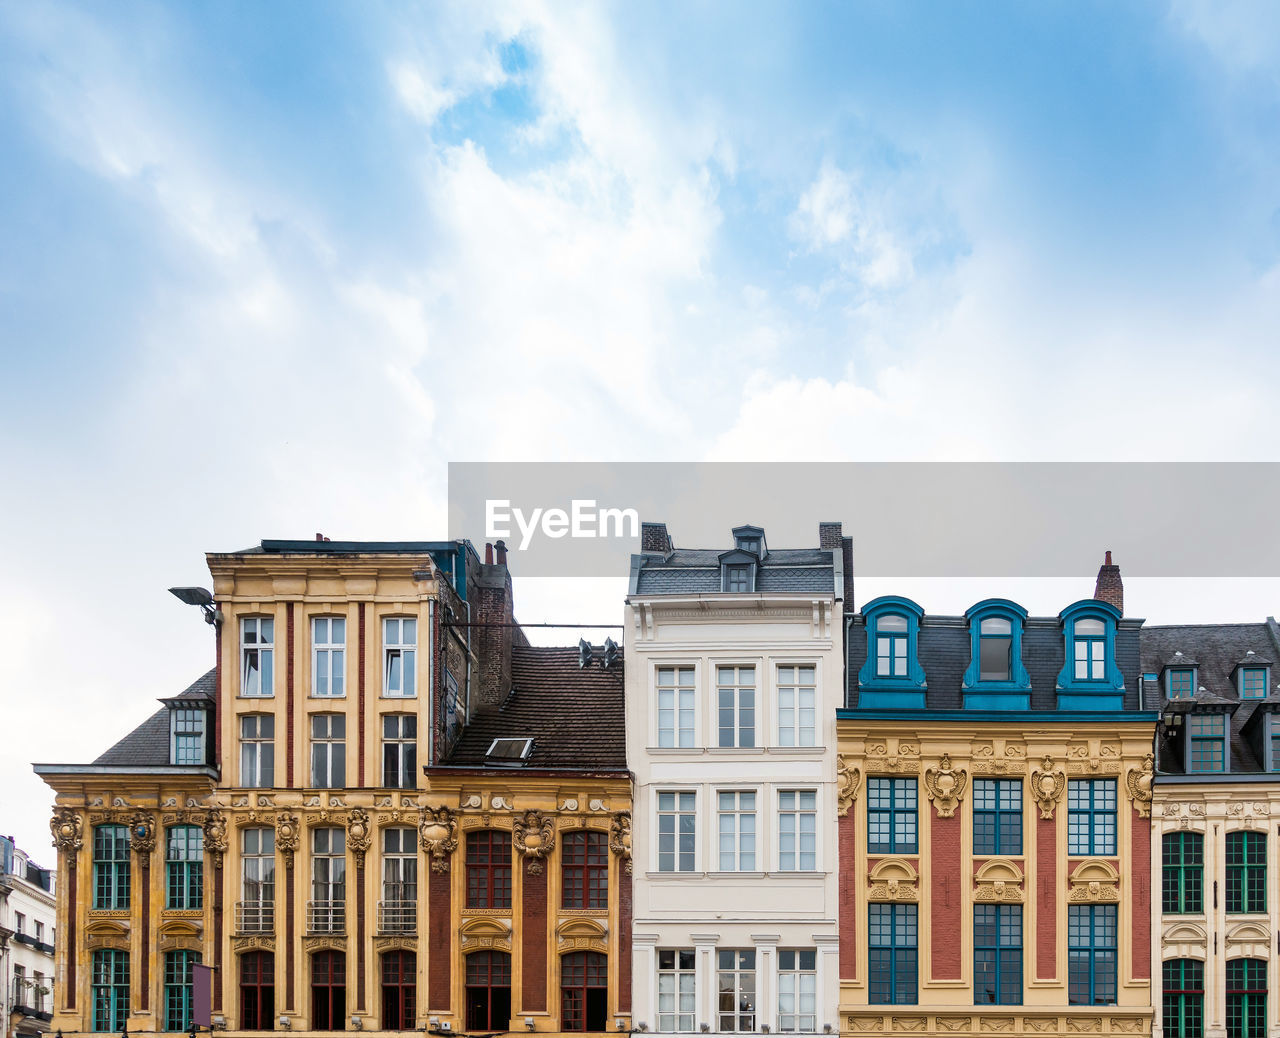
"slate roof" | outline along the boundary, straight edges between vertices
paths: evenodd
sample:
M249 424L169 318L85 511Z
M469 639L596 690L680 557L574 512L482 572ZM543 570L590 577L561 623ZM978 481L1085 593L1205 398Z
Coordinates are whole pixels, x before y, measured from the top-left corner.
M170 764L170 709L166 706L159 710L93 761L93 765L134 766L166 766ZM216 669L211 669L193 682L173 699L216 699Z
M632 594L643 595L720 593L721 589L720 556L725 549L675 549L668 553L645 553L632 556L632 570L635 577ZM799 549L770 549L757 567L756 592L803 592L831 594L835 591L835 566L840 565L839 559L833 562L833 552L814 548Z
M1188 700L1165 700L1164 667L1192 665L1187 658L1195 660L1197 692L1189 704L1190 710L1238 703L1230 719L1230 771L1202 776L1229 780L1232 773L1257 773L1265 770L1260 755L1262 743L1253 739L1257 725L1250 723L1264 711L1280 709L1280 694L1275 687L1280 679L1272 661L1280 657L1280 629L1273 618L1261 623L1153 626L1143 629L1141 639L1142 672L1157 676L1147 684L1147 700L1158 708L1166 705L1179 713L1188 711ZM1240 700L1233 674L1241 660L1272 666L1269 694L1265 700ZM1183 755L1177 741L1161 728L1156 739L1158 771L1169 774L1184 774Z
M962 681L971 657L971 636L968 621L963 617L932 617L926 614L920 625L918 644L919 661L925 672L927 710L963 710ZM1062 623L1057 617L1028 617L1024 624L1021 653L1031 682L1030 708L1034 711L1057 711L1057 680L1065 661L1065 644ZM1124 710L1157 709L1154 703L1139 706L1139 621L1122 621L1116 634L1116 661L1125 682ZM858 674L867 657L867 632L865 617L860 613L853 616L846 643L848 686L845 704L852 709L858 705Z
M607 670L597 660L587 667L580 667L577 647L512 646L512 691L500 708L475 715L467 725L443 766L486 767L486 753L495 738L533 738L533 748L522 767L563 770L626 771L622 656Z

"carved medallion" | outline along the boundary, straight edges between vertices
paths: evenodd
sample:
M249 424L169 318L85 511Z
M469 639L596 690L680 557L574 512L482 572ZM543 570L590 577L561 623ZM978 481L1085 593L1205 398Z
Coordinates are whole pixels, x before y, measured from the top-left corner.
M430 854L432 870L438 872L449 872L450 856L457 847L457 822L453 812L445 806L434 808L429 806L422 808L419 828L422 848Z
M630 811L620 811L613 816L610 834L610 848L612 852L619 855L626 873L631 875L632 869L632 846L631 815Z
M555 827L553 819L549 816L543 816L533 809L515 817L513 821L512 839L516 850L527 859L527 870L530 874L539 875L543 870L542 859L553 849L555 841Z
M953 768L949 754L944 753L937 768L927 768L924 773L924 784L929 797L934 803L939 817L951 817L962 800L968 777L966 769Z
M1141 817L1149 817L1151 813L1152 793L1154 765L1154 754L1147 753L1140 768L1130 768L1126 775L1126 785L1130 796Z
M1062 769L1055 769L1052 757L1047 755L1042 759L1040 769L1033 769L1031 777L1031 790L1039 805L1041 818L1052 820L1055 808L1066 788L1066 778Z
M838 816L843 817L847 815L857 797L862 775L861 769L851 765L843 754L837 754L838 802Z

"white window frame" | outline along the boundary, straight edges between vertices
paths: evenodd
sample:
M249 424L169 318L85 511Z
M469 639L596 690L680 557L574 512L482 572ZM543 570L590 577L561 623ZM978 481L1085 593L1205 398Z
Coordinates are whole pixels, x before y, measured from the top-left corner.
M654 671L655 693L654 730L657 736L656 748L695 748L698 744L698 668L690 664L672 664L657 664ZM663 728L663 693L670 693L672 722L670 729ZM671 681L665 684L662 676L664 671L672 671ZM688 672L692 683L686 684L681 681L681 674ZM664 731L669 731L669 742L664 742Z
M240 783L243 788L274 788L274 715L269 713L248 713L239 715L240 763ZM271 784L264 783L263 766L264 748L270 751L272 769ZM249 720L255 722L257 731L253 737L246 737L246 724ZM264 737L261 733L264 721L270 724L270 734ZM251 755L246 757L246 751Z
M272 827L256 826L242 830L241 901L255 905L275 904L275 832ZM254 851L249 851L249 837L252 832L258 840L258 846ZM265 878L266 867L270 863L270 879ZM257 890L251 894L250 883L256 884ZM262 849L263 842L269 842L270 849ZM253 877L250 872L257 872Z
M311 617L312 661L312 679L311 696L319 698L342 698L346 696L345 679L346 617L337 615L323 615ZM341 625L341 632L335 637L334 624Z
M381 727L381 772L380 777L385 788L406 789L415 789L417 784L417 714L403 713L385 713L380 715ZM408 778L409 782L402 785L386 786L386 756L389 745L396 747L397 767L397 778ZM405 776L405 747L412 747L414 751L414 763ZM414 728L414 736L402 735L406 720L412 720ZM387 725L389 720L394 722L397 734L392 738L387 737Z
M713 705L715 737L711 744L718 748L737 748L760 749L760 742L757 736L763 697L759 678L761 669L753 662L740 663L718 661L713 663L715 680L715 696ZM733 718L733 741L727 745L721 742L721 694L731 689ZM743 709L743 692L750 691L752 703L748 711ZM722 679L722 671L733 671L733 681L726 685ZM752 684L742 682L743 672L751 673ZM744 724L744 714L750 712L750 724ZM744 733L750 733L750 742L744 742Z
M715 789L717 826L716 869L723 872L759 872L760 846L758 816L759 792L755 789L726 789ZM731 839L732 850L725 852L725 836ZM749 832L745 830L743 824L745 819L750 819ZM743 806L743 797L751 797L749 806ZM732 797L731 806L725 807L725 797ZM726 868L725 854L730 854L730 862ZM743 857L750 854L750 862L744 864ZM749 839L749 850L743 848ZM730 829L725 831L727 821Z
M409 699L417 697L416 663L418 643L418 618L411 616L389 616L382 619L383 643L382 662L383 697ZM399 662L400 679L398 687L392 687L392 659ZM413 625L412 640L405 640L405 623Z
M309 756L309 776L311 788L322 788L329 789L344 788L346 784L346 716L341 713L313 713L308 716L308 732L310 740L311 752ZM317 782L316 758L315 749L321 746L326 747L326 770L327 784L321 784ZM322 718L326 719L328 732L322 737L316 737L315 721ZM340 720L342 724L342 734L336 738L333 734L334 720ZM335 782L335 761L340 762L342 769L341 781ZM339 752L335 754L335 748L340 748Z
M777 991L778 995L777 1028L779 1032L812 1033L817 1031L818 999L818 978L819 956L816 949L787 949L778 949ZM814 966L812 970L800 969L799 957L802 953L813 954ZM793 969L783 969L781 957L785 954L795 955ZM793 1000L793 1013L784 1013L783 1008L784 997L789 994ZM801 991L803 978L812 978L812 992ZM804 1012L804 998L811 998L811 1012ZM783 1023L786 1017L794 1018L795 1026L787 1027ZM792 992L785 991L787 979L792 981ZM801 1025L811 1020L810 1027Z
M819 871L820 851L817 821L819 810L819 792L816 788L782 788L777 790L777 825L778 871L810 873ZM803 866L805 851L803 838L806 834L812 836L813 865L810 869ZM813 796L813 809L803 807L800 797ZM787 832L783 821L787 818L794 819L791 831ZM789 854L794 858L790 867L784 864L784 857ZM806 818L810 821L811 831L806 832L802 824ZM795 798L791 807L785 805L784 798L789 796ZM786 842L789 835L794 844L790 852L786 848Z
M346 889L346 830L340 827L318 827L311 830L311 899L319 902L340 903L345 901ZM323 880L319 874L323 871L328 873ZM327 863L324 870L319 867L322 862ZM327 846L321 847L322 841ZM335 873L339 878L335 880Z
M686 1033L693 1032L696 1027L698 996L697 969L697 949L679 948L656 949L655 959L657 996L655 1003L655 1014L658 1031L664 1033L682 1032ZM662 1012L662 981L664 976L672 977L671 990L672 1005L670 1011ZM667 969L662 968L662 956L667 953L672 955L673 968ZM681 1005L682 997L685 993L691 995L691 1008L686 1012ZM681 968L681 955L687 955L693 962L688 968ZM689 981L688 985L692 990L688 992L683 991L685 977Z
M382 844L383 858L382 901L416 901L418 888L417 851L417 829L399 826L390 826L383 830ZM390 846L393 842L392 834L396 834L401 845L398 850ZM406 896L411 885L413 896Z
M174 706L170 711L170 723L171 737L170 760L174 766L198 767L207 764L207 748L206 744L207 728L207 713L203 708ZM179 761L178 750L180 736L195 737L198 761ZM179 731L180 723L190 724L194 722L195 728Z
M654 808L655 812L654 871L673 875L697 873L699 869L700 851L698 843L698 823L699 801L698 790L691 788L655 789ZM687 815L693 818L693 857L692 868L681 869L680 832L680 818ZM669 815L675 819L672 835L672 869L662 869L662 817ZM674 807L670 810L664 810L662 806L664 796L675 796ZM692 797L692 807L686 810L682 806L681 797Z
M240 620L240 696L252 698L270 698L274 696L274 617L267 615L244 616ZM252 681L249 663L251 654L256 654L257 665ZM262 625L264 621L270 625L270 639L262 639ZM267 670L271 671L269 681L263 682L262 675ZM249 641L249 635L252 630L255 640Z
M721 1033L755 1033L759 1024L760 990L758 970L760 959L758 949L752 948L716 948L715 953L715 975L716 983L715 1030ZM735 1006L732 1010L726 1011L718 1004L725 979L730 979ZM748 977L751 981L750 1007L745 1009L740 1004L746 993L743 989L743 980ZM726 966L721 960L724 955L732 955L732 965ZM738 1027L742 1017L750 1017L749 1026ZM740 960L744 956L750 956L751 966L744 966Z
M776 663L774 671L775 683L774 694L776 702L774 710L777 729L777 745L786 748L806 748L821 745L818 741L818 664L812 661ZM811 693L811 702L809 708L813 718L812 724L806 728L801 719L805 708L801 702L801 694L807 691ZM800 676L804 670L812 671L812 682L807 685ZM789 709L792 720L788 726L783 723L783 709ZM791 706L784 707L784 691L791 694ZM783 671L792 672L792 679L788 681L783 680ZM805 741L806 734L810 741Z

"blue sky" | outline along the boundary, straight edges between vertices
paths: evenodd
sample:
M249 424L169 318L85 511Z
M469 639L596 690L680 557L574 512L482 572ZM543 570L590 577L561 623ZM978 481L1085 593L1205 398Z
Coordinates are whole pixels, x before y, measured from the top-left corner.
M13 548L0 594L0 688L13 717L38 735L3 761L0 786L39 800L28 759L85 758L202 668L206 633L162 588L204 580L202 555L277 535L432 536L444 529L445 462L490 459L1273 459L1280 309L1280 14L1268 3L328 4L11 4L0 7L0 413L0 532ZM1249 618L1275 611L1273 582L1134 590L1150 617ZM530 586L526 613L572 619L618 608L613 584L596 591ZM42 695L56 693L85 723L68 732L49 728ZM961 609L987 589L935 589L936 608ZM22 816L20 838L43 847L43 803ZM1051 588L1031 607L1053 611L1077 595Z

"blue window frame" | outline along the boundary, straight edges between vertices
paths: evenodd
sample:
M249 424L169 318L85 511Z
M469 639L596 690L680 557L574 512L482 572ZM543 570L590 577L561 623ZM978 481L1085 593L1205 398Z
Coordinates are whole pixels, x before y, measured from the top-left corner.
M918 828L917 815L918 797L917 780L913 778L870 778L868 782L868 853L918 853Z
M1258 699L1265 698L1267 694L1268 678L1268 669L1264 667L1244 667L1240 669L1239 686L1239 694L1242 699Z
M1068 957L1069 1005L1111 1005L1116 1003L1117 977L1117 906L1113 904L1097 905L1073 905L1068 907Z
M1075 681L1104 681L1106 674L1106 628L1103 621L1093 618L1081 618L1075 623L1073 637L1073 677Z
M1280 717L1273 713L1266 716L1266 725L1267 741L1265 749L1265 766L1272 772L1280 771Z
M1190 772L1220 772L1226 770L1226 717L1222 714L1192 714L1187 717L1186 731L1187 735L1186 770Z
M1267 962L1259 959L1233 959L1227 961L1226 978L1227 1010L1227 1038L1266 1038Z
M869 1003L874 1004L913 1004L917 1003L918 950L917 906L913 904L870 904L869 909Z
M970 608L966 613L970 631L970 661L962 680L965 708L1029 710L1030 679L1022 658L1022 634L1028 612L1016 603L1003 599L987 599Z
M884 614L877 619L875 644L876 652L876 677L881 678L906 678L908 673L907 661L908 657L908 638L909 624L906 617L898 614Z
M918 660L918 642L920 622L925 613L917 604L906 598L888 596L873 600L864 607L863 614L867 632L867 657L858 674L859 706L872 708L879 707L925 709L925 676Z
M975 779L973 791L974 820L973 854L1020 855L1022 851L1023 834L1022 815L1022 782L1016 779Z
M1115 644L1116 631L1121 618L1120 612L1108 603L1091 599L1075 603L1059 614L1063 625L1065 659L1057 681L1058 709L1089 711L1118 711L1123 709L1124 679L1116 663Z
M171 826L166 831L166 908L171 909L202 909L203 875L203 830L197 826Z
M974 1004L1018 1005L1022 1003L1023 962L1022 947L1022 907L1018 905L976 905L974 911Z
M1117 854L1117 785L1115 779L1072 779L1068 785L1068 854L1074 856L1100 855L1109 856Z
M1166 695L1169 700L1193 698L1195 689L1195 668L1171 668L1166 673Z

